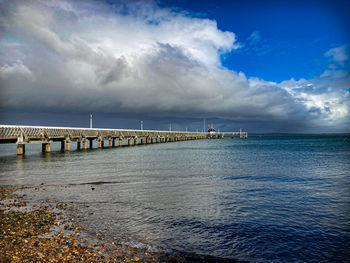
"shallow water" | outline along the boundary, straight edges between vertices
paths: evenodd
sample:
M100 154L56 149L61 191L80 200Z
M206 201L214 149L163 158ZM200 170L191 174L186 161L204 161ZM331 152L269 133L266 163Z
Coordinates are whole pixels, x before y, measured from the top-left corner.
M305 261L312 262L349 261L350 252L350 136L267 136L261 137L252 136L247 140L226 138L222 140L202 140L109 149L80 151L73 150L68 153L60 153L59 144L53 145L51 154L41 154L41 145L28 145L24 158L17 158L14 145L0 145L0 184L41 186L40 191L28 191L31 198L38 200L59 200L69 204L90 233L100 233L104 238L157 250L188 252L260 262L286 262Z

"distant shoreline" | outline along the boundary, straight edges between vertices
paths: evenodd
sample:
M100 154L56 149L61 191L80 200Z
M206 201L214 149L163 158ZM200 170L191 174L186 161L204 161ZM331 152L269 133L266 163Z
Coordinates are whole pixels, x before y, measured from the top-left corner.
M350 136L350 133L249 133L249 136Z

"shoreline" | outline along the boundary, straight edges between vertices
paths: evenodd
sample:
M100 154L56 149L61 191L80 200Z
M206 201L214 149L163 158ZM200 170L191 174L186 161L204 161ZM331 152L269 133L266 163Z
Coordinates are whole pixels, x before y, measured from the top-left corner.
M0 262L27 262L31 261L38 262L76 262L80 261L95 262L162 262L165 255L114 243L106 243L85 233L74 218L70 218L65 211L68 208L66 204L55 204L50 203L30 204L24 196L18 193L23 187L0 186L0 197L1 203L0 208L1 228L0 237L1 242L0 255Z
M20 190L31 188L38 189L42 186L25 187L0 186L0 238L0 262L28 262L32 261L37 262L170 262L177 263L222 262L233 263L246 261L208 256L198 255L194 253L171 253L150 251L145 248L138 248L112 242L107 242L98 236L93 236L85 231L79 223L68 211L67 204L56 202L43 202L31 204L31 202L27 195L20 194Z

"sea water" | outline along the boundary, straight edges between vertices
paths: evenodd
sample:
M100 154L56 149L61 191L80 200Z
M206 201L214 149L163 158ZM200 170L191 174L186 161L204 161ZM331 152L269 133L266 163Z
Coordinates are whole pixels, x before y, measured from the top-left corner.
M41 145L27 145L25 157L17 157L15 145L0 145L0 185L39 186L39 190L29 192L29 197L38 201L50 199L69 204L87 231L113 241L155 250L185 253L192 253L260 262L350 262L350 137L325 135L285 136L252 136L247 139L232 138L175 142L129 147L81 150L74 150L73 144L70 152L61 152L58 144L52 144L50 155L41 153Z

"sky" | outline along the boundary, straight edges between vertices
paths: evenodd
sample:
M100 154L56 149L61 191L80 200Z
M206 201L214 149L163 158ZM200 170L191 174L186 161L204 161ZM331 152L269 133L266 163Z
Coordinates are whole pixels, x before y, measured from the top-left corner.
M89 113L94 115L94 127L139 129L141 119L145 129L155 129L168 130L171 122L172 130L202 131L204 120L221 131L236 131L241 128L249 132L318 133L337 133L350 132L350 17L350 1L278 1L270 0L226 1L144 0L140 1L120 0L92 1L0 0L0 124L8 124L89 127Z

